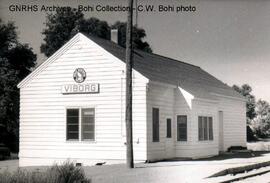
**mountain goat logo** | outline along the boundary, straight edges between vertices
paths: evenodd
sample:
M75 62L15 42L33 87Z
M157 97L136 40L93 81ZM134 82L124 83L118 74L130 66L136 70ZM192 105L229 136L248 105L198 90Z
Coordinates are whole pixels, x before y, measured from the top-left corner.
M80 83L84 82L84 81L86 78L86 73L84 69L82 68L78 68L74 71L73 75L73 79L74 77L75 82Z

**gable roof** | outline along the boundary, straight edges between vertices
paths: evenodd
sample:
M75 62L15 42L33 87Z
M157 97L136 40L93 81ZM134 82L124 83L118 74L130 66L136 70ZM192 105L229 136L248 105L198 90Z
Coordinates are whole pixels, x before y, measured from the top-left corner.
M230 87L214 77L199 67L180 61L166 57L151 53L144 52L139 50L134 50L133 59L133 68L140 73L149 79L155 81L169 84L177 86L180 86L192 94L196 97L200 98L215 99L215 97L211 94L224 96L236 98L244 100L244 97ZM95 37L89 36L87 37L102 47L116 57L125 62L125 48L122 47L111 41Z
M134 50L133 59L133 68L144 76L150 80L173 85L179 86L192 94L198 98L215 99L215 95L219 95L224 96L231 97L244 100L244 98L230 87L222 82L203 70L199 67L183 62L155 54L151 53L147 53L139 50ZM35 76L45 67L56 59L63 54L70 47L77 41L81 38L78 38L81 36L86 37L79 33L78 33L69 41L54 54L49 58L30 74L22 81L18 85L19 88L26 84ZM125 48L122 47L111 41L91 36L86 36L111 54L118 58L121 61L125 62Z

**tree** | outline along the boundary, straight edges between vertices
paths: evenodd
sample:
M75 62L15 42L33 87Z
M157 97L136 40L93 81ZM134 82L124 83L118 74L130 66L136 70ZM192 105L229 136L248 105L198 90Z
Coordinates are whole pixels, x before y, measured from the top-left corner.
M146 33L144 29L133 26L133 31L132 35L133 45L132 45L134 49L138 49L147 52L152 53L152 50L150 46L147 42L146 42L142 40L146 37ZM126 23L117 21L116 23L112 25L112 29L118 29L119 35L119 45L123 47L126 47L126 35L127 25Z
M105 21L100 21L99 19L95 18L91 17L93 18L85 19L84 19L80 22L79 23L78 28L79 26L79 30L78 31L82 32L88 35L91 35L99 37L105 39L110 39L110 28L107 22Z
M57 9L56 14L50 14L47 16L47 20L45 24L47 28L41 33L45 36L44 39L42 39L46 42L42 44L40 48L42 53L43 53L47 56L50 56L70 39L72 34L77 27L78 23L82 21L84 15L80 12L74 10L76 9L68 8L65 10L61 10Z
M117 22L110 27L106 21L102 21L96 18L85 19L84 14L81 12L71 8L67 8L66 10L57 10L55 14L49 14L45 24L46 28L44 29L42 33L44 36L44 42L40 48L42 53L44 53L48 57L50 56L75 35L77 32L81 32L85 34L99 37L105 39L110 39L110 30L113 28L118 28L119 34L119 45L125 47L126 41L126 23L121 22ZM152 50L147 42L143 41L146 36L145 30L137 27L133 27L133 44L135 49L139 49L148 52L152 52Z
M252 126L255 130L255 132L258 136L263 137L270 135L270 106L268 102L260 99L256 104L256 109L255 109L257 116L252 120L251 124Z
M0 84L0 141L10 147L12 151L18 151L18 142L19 106L19 90L16 85L27 75L31 72L31 68L35 66L36 62L36 56L33 52L31 48L26 44L22 44L18 42L16 28L13 23L4 24L0 18Z
M242 95L247 99L246 108L247 123L249 124L251 120L255 117L256 117L255 106L256 108L255 96L251 94L252 90L252 89L248 84L244 84L240 87L236 85L232 85L233 89Z

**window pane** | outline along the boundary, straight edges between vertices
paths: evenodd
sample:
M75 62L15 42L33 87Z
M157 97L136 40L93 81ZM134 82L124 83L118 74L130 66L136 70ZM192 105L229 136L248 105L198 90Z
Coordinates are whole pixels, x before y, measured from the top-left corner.
M79 138L79 109L67 109L67 113L66 111L67 116L66 121L67 119L67 140L78 140Z
M73 132L68 133L70 132L67 133L68 139L66 140L78 140L78 132L76 133L71 133Z
M89 124L84 124L83 127L84 131L90 131L94 132L94 125L91 124L87 125Z
M70 116L78 117L79 115L79 109L67 109L67 116L72 117Z
M94 139L94 133L84 133L83 135L85 138L86 139Z
M82 113L81 126L82 133L81 138L83 140L94 140L95 128L95 112L94 108L90 108L88 109L82 109Z
M68 124L73 125L78 125L78 116L68 116Z
M153 138L153 142L158 142L159 140L159 109L157 108L153 108L152 115L153 124L152 129Z
M213 140L213 122L212 117L210 117L208 118L209 124L209 140Z
M171 119L167 119L167 138L171 138Z
M203 139L203 121L201 116L199 116L198 121L198 137L201 142Z
M78 132L78 125L69 125L68 123L67 128L68 132L70 133L73 132L71 133Z
M208 140L208 128L207 117L203 117L203 122L204 136L204 140Z
M187 141L187 116L179 116L181 115L177 116L177 140L180 141Z

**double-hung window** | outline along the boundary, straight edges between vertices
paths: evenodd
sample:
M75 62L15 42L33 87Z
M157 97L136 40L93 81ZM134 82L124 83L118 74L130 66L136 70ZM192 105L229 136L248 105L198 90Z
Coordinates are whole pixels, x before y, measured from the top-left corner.
M198 137L199 141L202 141L213 140L213 118L211 117L203 116L199 116L198 119Z
M94 140L95 138L95 109L93 108L71 108L66 110L66 125L67 123L66 138L68 140L79 140L83 141L90 140Z

